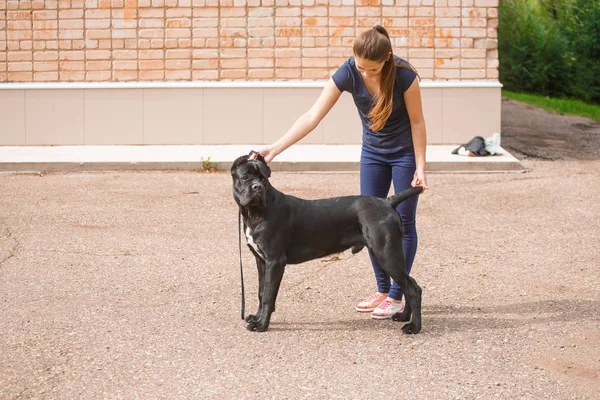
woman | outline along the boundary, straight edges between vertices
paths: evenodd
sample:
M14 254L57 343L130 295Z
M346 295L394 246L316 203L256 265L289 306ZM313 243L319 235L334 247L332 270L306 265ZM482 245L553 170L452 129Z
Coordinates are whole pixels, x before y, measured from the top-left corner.
M362 122L363 129L360 168L360 194L386 198L392 181L396 193L413 186L422 186L428 190L425 172L426 152L426 130L422 109L420 90L416 71L406 61L394 56L389 35L383 27L377 25L362 34L355 40L353 47L354 57L346 61L328 81L316 102L309 111L299 117L287 133L274 143L260 151L267 162L314 130L337 101L344 90L352 94ZM358 312L370 312L373 319L385 319L402 310L402 292L371 256L371 260L376 278L378 291L356 306ZM405 233L403 242L407 273L411 270L417 247L417 237L415 218L418 195L398 205L397 210L402 217Z

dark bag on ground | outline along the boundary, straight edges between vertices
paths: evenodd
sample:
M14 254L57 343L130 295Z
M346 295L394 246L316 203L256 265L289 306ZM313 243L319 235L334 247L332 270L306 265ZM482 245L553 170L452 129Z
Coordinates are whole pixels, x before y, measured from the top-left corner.
M453 150L451 154L459 154L459 151L463 156L465 151L469 151L471 156L487 156L492 154L486 150L486 143L484 138L480 136L476 136L467 143L460 146ZM465 150L460 151L462 147Z

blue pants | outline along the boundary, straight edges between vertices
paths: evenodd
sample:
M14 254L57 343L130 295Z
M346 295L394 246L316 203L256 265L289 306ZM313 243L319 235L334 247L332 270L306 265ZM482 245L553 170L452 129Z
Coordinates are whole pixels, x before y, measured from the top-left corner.
M398 193L410 187L416 168L414 151L412 147L393 154L380 154L368 149L363 146L361 154L360 167L360 188L361 194L383 198L387 198L393 180L394 192ZM402 219L404 230L403 248L404 250L406 271L410 273L416 253L418 240L416 228L416 210L419 196L415 196L397 205L397 211ZM394 282L390 282L390 277L376 262L369 252L377 283L379 293L389 293L389 297L398 300L402 299L402 292L399 286Z

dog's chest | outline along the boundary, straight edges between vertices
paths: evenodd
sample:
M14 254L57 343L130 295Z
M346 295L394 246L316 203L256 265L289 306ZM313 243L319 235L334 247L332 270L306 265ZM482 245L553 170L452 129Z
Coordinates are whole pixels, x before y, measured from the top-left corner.
M255 251L263 260L265 259L264 254L257 244L254 240L252 233L249 227L247 227L245 233L248 245L250 245Z

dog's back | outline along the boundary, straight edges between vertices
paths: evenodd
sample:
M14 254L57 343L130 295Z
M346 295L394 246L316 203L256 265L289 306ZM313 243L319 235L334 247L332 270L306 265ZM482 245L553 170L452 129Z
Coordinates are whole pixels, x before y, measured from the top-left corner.
M281 194L286 200L281 202L294 209L293 220L288 220L289 213L284 210L280 210L282 214L276 217L280 224L289 225L281 232L286 232L289 237L286 241L286 256L288 264L295 264L337 253L353 248L353 253L360 251L367 243L365 229L379 224L386 229L401 229L401 220L394 207L401 202L421 192L422 188L411 188L387 199L383 199L369 196L349 196L312 200L308 200Z

